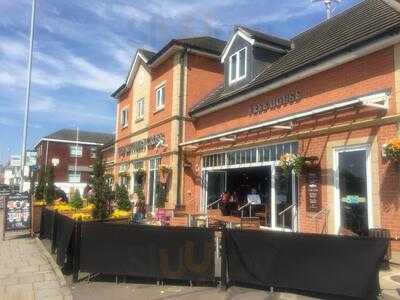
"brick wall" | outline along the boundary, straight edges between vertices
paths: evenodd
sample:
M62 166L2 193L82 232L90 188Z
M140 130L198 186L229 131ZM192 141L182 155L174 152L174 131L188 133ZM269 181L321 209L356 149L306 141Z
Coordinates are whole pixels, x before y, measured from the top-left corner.
M59 164L54 168L55 176L55 182L68 182L68 166L75 166L75 157L71 157L70 152L70 146L76 144L68 143L53 142L49 141L48 144L47 165L51 165L53 159L59 159ZM91 148L96 146L90 145L84 145L80 144L82 147L82 157L77 157L77 166L84 166L88 167L94 164L95 159L91 157ZM44 168L46 159L46 154L47 142L43 141L35 148L38 149L42 145L42 151L38 159L38 164L40 168ZM86 183L89 181L90 172L81 172L81 182Z

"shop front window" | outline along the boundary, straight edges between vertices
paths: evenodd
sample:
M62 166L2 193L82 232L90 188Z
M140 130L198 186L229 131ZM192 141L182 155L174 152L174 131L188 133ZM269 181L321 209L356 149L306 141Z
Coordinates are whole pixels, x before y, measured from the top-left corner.
M157 197L157 186L160 180L159 175L158 168L161 162L161 158L154 158L149 161L149 197L148 204L150 211L154 211Z

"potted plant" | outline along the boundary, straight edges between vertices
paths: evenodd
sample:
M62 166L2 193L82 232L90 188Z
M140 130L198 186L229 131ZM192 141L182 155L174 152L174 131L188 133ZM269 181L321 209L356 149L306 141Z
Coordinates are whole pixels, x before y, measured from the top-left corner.
M303 169L304 168L306 159L302 156L297 155L295 154L287 153L283 155L282 155L279 161L279 166L283 169L284 175L289 176L292 171L297 175L300 174Z
M168 166L164 165L160 165L159 169L160 173L160 182L163 184L167 184L168 182L171 171L171 168Z
M383 146L384 148L384 152L385 156L390 162L398 164L400 163L400 137L396 137L396 138L391 139L388 143Z

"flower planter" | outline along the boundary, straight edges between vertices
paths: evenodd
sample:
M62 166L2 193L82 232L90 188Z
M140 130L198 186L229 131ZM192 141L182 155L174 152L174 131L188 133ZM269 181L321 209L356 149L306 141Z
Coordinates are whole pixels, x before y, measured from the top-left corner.
M40 232L41 218L43 208L47 206L44 204L36 204L34 203L32 207L32 233L35 234L39 233Z

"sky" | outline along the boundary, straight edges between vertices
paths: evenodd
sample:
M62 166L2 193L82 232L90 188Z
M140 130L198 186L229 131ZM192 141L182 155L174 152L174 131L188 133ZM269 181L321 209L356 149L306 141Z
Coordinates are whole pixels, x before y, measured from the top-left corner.
M241 24L271 34L286 38L290 38L325 20L325 9L322 3L314 3L310 0L187 0L37 0L32 72L31 102L29 120L27 148L31 149L44 136L63 128L77 128L84 130L113 133L115 124L115 100L109 95L124 82L133 56L137 48L146 48L153 51L161 49L170 39L204 35L208 35L227 40L231 34L233 26ZM21 149L27 74L27 69L31 7L32 0L0 0L0 163L5 163L11 154L20 154ZM343 0L335 6L335 15L361 1L359 0Z

